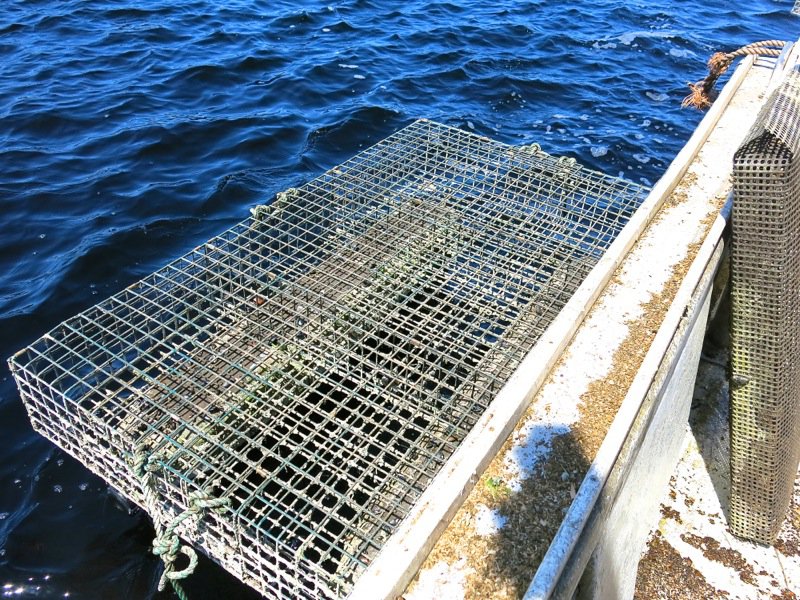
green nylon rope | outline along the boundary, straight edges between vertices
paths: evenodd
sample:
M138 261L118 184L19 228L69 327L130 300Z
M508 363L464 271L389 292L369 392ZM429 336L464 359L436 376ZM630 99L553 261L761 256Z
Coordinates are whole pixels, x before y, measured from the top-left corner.
M154 456L149 454L142 449L138 449L134 455L133 464L134 473L140 478L145 507L153 519L156 532L156 536L153 541L153 554L160 557L164 566L158 585L158 591L163 591L168 581L180 600L188 600L188 596L179 582L194 572L198 562L197 554L190 545L182 545L176 531L177 527L184 521L194 515L201 516L208 509L220 514L227 510L230 502L228 498L214 498L202 489L189 494L187 509L172 519L166 527L162 523L159 510L155 474L161 469ZM175 563L180 553L188 558L189 564L184 568L179 570L175 568Z

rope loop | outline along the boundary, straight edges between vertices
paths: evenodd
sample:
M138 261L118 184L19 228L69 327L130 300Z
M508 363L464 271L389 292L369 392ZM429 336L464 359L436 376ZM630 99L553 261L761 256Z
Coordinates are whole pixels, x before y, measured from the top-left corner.
M173 583L186 578L193 573L198 563L198 558L196 553L191 546L180 546L179 551L189 558L189 564L183 570L173 570L167 571L166 568L161 578L167 578Z
M140 479L143 502L148 512L153 518L156 531L152 549L153 554L161 558L164 567L158 585L158 590L163 592L168 581L180 600L189 600L179 581L193 574L198 562L197 554L191 546L182 544L176 530L181 523L192 516L202 517L207 509L219 514L229 509L230 499L226 497L214 497L204 490L195 490L188 495L187 508L172 519L165 528L161 522L155 475L161 468L156 457L143 446L136 449L132 461L132 471ZM175 562L181 553L190 561L184 569L175 569Z

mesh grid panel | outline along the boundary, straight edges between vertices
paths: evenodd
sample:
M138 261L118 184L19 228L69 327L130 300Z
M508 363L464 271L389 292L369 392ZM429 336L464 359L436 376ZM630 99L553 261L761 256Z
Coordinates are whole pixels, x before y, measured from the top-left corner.
M769 99L734 158L735 199L733 209L732 285L731 500L731 528L736 535L770 545L778 532L789 503L800 456L800 303L800 164L795 158L800 146L800 75L794 70Z
M270 597L339 597L346 594L644 198L644 188L596 173L533 148L514 148L428 121L420 120L300 188L288 190L248 219L150 276L62 324L9 361L34 427L141 505L140 483L131 470L131 455L145 447L157 460L159 506L165 520L185 508L189 493L200 489L231 499L230 511L185 522L180 532L237 576Z

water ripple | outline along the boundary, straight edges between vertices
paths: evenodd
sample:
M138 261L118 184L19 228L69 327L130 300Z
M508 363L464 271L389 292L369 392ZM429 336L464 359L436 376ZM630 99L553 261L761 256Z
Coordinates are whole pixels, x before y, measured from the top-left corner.
M7 357L64 319L119 290L248 215L249 207L322 172L419 117L429 117L515 144L539 141L550 153L567 154L592 167L638 181L655 182L701 117L678 108L686 82L700 78L708 54L763 38L794 39L796 23L785 4L763 0L737 5L717 0L701 3L658 3L580 0L571 3L410 0L400 9L372 0L331 2L243 1L232 3L105 0L89 3L72 0L8 1L0 13L0 207L4 225L0 243L0 355ZM0 583L21 586L29 596L152 597L159 566L148 550L152 532L145 517L120 503L100 480L31 431L5 365L0 380ZM189 589L210 597L241 597L249 592L205 560Z

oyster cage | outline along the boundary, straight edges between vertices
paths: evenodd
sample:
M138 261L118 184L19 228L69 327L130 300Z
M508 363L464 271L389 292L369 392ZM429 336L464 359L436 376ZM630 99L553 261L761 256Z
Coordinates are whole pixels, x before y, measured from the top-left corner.
M156 519L166 521L187 508L191 494L201 491L230 500L229 510L184 521L177 531L239 578L269 597L338 598L347 594L531 348L645 198L644 187L582 168L571 159L551 157L536 147L513 147L422 119L299 188L286 191L244 221L149 276L60 325L8 361L34 427L139 505L147 504L131 461L144 448L158 466Z

